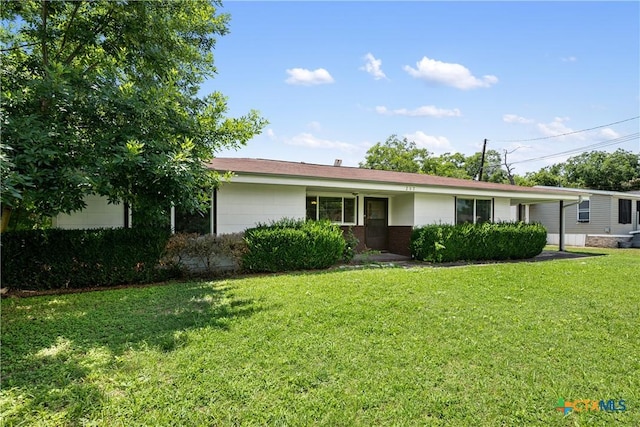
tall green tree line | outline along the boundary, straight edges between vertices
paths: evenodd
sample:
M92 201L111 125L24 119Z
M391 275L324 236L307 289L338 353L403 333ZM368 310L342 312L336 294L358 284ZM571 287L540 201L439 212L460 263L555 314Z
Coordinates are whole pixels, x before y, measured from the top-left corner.
M106 196L110 201L130 203L134 210L134 225L157 221L172 203L193 211L205 202L218 178L206 170L206 164L220 148L242 146L267 124L256 110L236 118L227 117L227 99L218 91L201 97L199 91L202 83L216 74L213 51L217 38L228 34L230 16L219 12L221 2L203 0L105 1L75 1L21 0L3 1L0 12L1 86L0 121L2 128L2 206L5 213L12 208L22 208L47 216L75 211L84 207L83 197L90 194Z
M427 149L418 147L414 141L409 141L406 137L401 139L395 133L382 142L375 143L367 152L364 160L358 164L362 168L419 173L465 179L473 179L479 176L481 161L481 152L469 156L459 153L447 153L437 156L432 155ZM496 150L488 150L485 156L485 163L482 180L492 182L502 182L506 180L506 173L501 166L501 156Z
M511 169L499 152L490 149L486 152L482 181L517 184L528 186L538 185L571 187L613 191L625 191L640 190L640 155L620 149L612 153L599 151L583 153L568 160L521 176L511 174ZM419 173L466 179L477 179L480 171L481 157L480 152L467 156L460 153L447 153L435 156L426 149L418 147L416 143L405 138L401 139L396 135L391 135L386 141L377 143L367 151L364 161L360 162L360 167L374 169Z

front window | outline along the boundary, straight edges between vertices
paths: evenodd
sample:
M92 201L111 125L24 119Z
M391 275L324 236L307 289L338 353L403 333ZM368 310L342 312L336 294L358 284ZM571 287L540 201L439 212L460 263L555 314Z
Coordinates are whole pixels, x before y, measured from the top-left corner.
M590 201L588 200L584 200L578 204L578 216L577 220L578 222L587 223L590 221Z
M475 215L476 223L482 223L491 221L492 207L492 200L476 200L476 213Z
M631 224L632 210L632 204L630 199L619 199L619 224Z
M343 201L344 218L343 221L345 223L355 223L356 213L356 207L355 198L344 198Z
M492 211L493 201L485 199L472 199L456 198L456 224L462 224L469 223L480 224L486 222L490 222L492 219Z
M205 211L198 211L191 213L175 207L175 220L174 229L176 233L197 233L202 235L207 234L211 234L211 212L210 208Z
M316 220L317 218L317 210L318 204L317 197L307 197L306 200L306 216L307 220Z
M344 223L351 224L355 223L356 207L355 198L335 197L330 197L308 196L306 200L306 214L308 220L328 220L334 223Z
M456 220L457 224L474 223L474 199L462 199L458 198L456 201Z
M318 219L322 220L327 219L333 222L342 222L342 198L336 197L319 197L318 208Z

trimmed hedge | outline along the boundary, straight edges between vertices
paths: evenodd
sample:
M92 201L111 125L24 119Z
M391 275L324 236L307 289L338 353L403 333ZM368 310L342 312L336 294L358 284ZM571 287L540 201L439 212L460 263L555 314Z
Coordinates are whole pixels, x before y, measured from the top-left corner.
M523 259L531 258L541 253L546 243L547 230L540 224L527 224L520 222L514 223L494 223L451 225L432 225L415 228L412 233L411 242L411 251L414 258L422 261L439 262L451 262L455 261Z
M328 268L342 259L346 244L342 231L340 227L327 221L311 221L284 219L269 225L259 224L257 227L245 230L245 240L247 244L247 251L243 258L243 266L245 270L270 272Z
M170 235L169 229L157 229L139 228L127 229L70 230L56 229L15 231L3 233L1 239L1 278L3 287L30 290L40 290L89 287L102 287L133 283L145 283L168 279L174 273L171 269L159 268L158 264Z

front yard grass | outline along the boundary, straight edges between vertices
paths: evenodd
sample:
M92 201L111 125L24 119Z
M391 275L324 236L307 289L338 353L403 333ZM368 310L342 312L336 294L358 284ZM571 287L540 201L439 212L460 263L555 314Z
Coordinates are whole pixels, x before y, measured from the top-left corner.
M605 256L534 263L513 263L444 268L334 270L325 272L272 275L206 282L194 282L77 294L2 300L1 416L5 425L212 426L240 425L415 426L509 426L640 425L640 252L636 250L595 250ZM555 409L559 399L625 400L626 412L583 411L564 415Z

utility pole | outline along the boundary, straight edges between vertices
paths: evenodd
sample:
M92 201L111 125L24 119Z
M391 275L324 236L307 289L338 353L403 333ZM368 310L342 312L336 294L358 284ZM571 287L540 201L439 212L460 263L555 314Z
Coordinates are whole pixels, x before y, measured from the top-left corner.
M485 137L484 141L482 153L481 158L481 163L479 173L478 181L482 181L483 172L485 159L485 155L487 143L487 139Z

